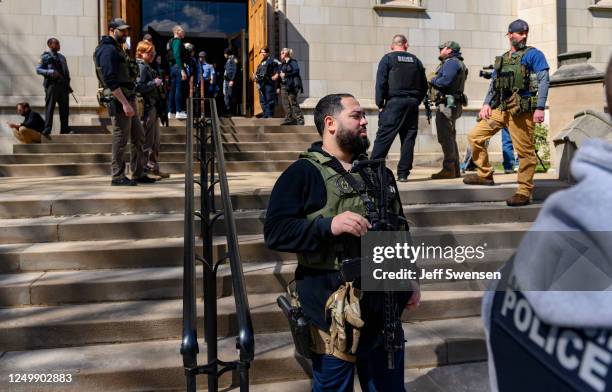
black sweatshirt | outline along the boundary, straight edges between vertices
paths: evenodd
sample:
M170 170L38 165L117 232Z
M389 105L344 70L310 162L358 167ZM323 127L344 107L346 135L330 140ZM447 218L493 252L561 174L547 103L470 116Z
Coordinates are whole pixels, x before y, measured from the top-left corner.
M330 246L335 238L331 232L331 218L320 217L312 221L307 220L307 215L324 207L327 201L326 187L321 173L312 163L304 159L298 159L279 177L271 193L264 228L265 243L271 249L287 252L298 253L315 252L323 246ZM300 302L304 312L314 325L323 330L329 329L329 324L325 316L325 301L341 284L339 271L316 269L298 265L295 275ZM367 295L369 305L362 307L363 315L369 319L368 328L380 328L378 315L382 302L376 292ZM312 144L309 151L315 151L330 156L323 149L320 141ZM341 164L336 160L337 165Z
M318 218L313 221L306 220L307 215L324 207L326 203L326 188L321 173L312 163L304 159L298 159L285 170L278 179L272 191L269 202L264 227L265 242L269 248L284 252L301 253L313 252L317 250L323 241L331 236L331 224L332 218ZM321 149L321 141L312 145L309 151L317 151L329 155Z

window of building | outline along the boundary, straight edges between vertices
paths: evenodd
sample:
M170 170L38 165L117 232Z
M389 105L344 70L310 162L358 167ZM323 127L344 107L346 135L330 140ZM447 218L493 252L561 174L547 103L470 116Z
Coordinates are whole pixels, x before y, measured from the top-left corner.
M381 10L394 10L417 11L422 11L426 10L426 0L377 0L374 9Z
M594 0L592 5L588 7L590 8L588 9L597 10L612 10L612 0Z

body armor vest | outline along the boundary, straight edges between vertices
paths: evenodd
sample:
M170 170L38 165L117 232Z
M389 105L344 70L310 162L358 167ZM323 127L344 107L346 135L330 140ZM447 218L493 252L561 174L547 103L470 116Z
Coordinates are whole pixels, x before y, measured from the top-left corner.
M316 167L322 175L326 190L326 203L324 207L307 215L308 221L313 221L319 217L330 218L346 211L351 211L366 217L366 209L358 194L337 171L325 164L333 159L318 152L307 152L300 155L300 159L306 159ZM337 257L337 248L333 245L333 241L330 241L329 246L321 248L318 252L297 254L298 264L313 268L332 270L339 270L341 261ZM350 173L354 178L361 183L362 181L360 175L356 173Z
M121 90L128 100L135 94L135 81L139 73L138 64L133 60L129 56L124 50L117 45L113 45L120 55L122 60L119 65L119 69L117 77ZM104 83L102 75L102 70L96 59L96 54L100 46L100 45L94 50L93 59L95 65L96 75L99 83L98 96L99 103L109 103L113 98L112 91Z
M330 218L346 211L351 211L366 217L368 216L368 211L359 193L348 183L344 177L328 164L333 158L318 152L305 152L300 155L300 159L306 159L316 167L321 174L326 188L326 204L319 210L308 214L306 219L313 221L319 217ZM342 253L345 256L349 256L345 247L348 243L336 237L335 239L330 239L328 246L323 246L317 252L297 254L298 262L307 267L330 270L339 270L342 260L338 260L338 254ZM400 222L398 217L401 207L394 188L393 192L387 192L387 204L389 223L401 230L408 230L407 226ZM359 238L346 234L352 248L354 244L357 249L350 249L351 253L350 258L360 255ZM363 184L363 179L359 173L349 173L359 184Z
M532 75L528 68L521 63L523 56L533 48L530 46L512 53L509 51L500 56L496 56L494 68L496 73L496 77L494 81L494 90L497 98L493 107L499 107L502 111L509 110L515 114L531 111L535 110L537 103L536 94L538 90L537 81L535 75ZM532 96L522 96L527 93L533 93Z
M270 56L266 60L261 62L258 67L256 71L256 82L261 83L271 81L272 74L273 70L274 60Z
M415 96L418 95L415 83L418 79L419 69L417 58L413 55L407 52L393 52L388 54L391 67L389 71L388 81L389 89L389 98L397 96L406 96L411 94L409 93L415 91Z
M443 65L448 61L458 61L461 67L459 74L455 76L454 80L448 88L440 89L430 83L430 89L428 93L429 99L436 104L447 104L447 95L452 95L455 102L461 105L467 105L467 97L464 98L464 89L468 74L468 69L462 60L456 57L449 57L440 63L436 70L436 75L438 75Z

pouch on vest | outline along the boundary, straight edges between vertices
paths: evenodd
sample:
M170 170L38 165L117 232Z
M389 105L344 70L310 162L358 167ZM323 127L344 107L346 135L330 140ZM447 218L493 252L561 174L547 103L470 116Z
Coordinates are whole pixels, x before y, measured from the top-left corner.
M326 311L331 319L330 336L330 343L331 354L336 350L342 353L354 356L358 347L361 330L365 323L361 318L361 311L359 302L361 295L360 291L353 287L352 283L345 283L336 290L328 299L326 303Z
M139 118L143 118L145 110L145 105L144 98L141 96L137 96L136 99L135 103L136 109L136 114L138 117Z

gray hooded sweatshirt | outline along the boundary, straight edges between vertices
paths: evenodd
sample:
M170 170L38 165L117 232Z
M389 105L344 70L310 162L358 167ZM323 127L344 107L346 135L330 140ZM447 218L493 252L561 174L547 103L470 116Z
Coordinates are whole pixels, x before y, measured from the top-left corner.
M589 140L582 145L571 164L572 173L577 181L575 186L555 194L547 199L533 226L523 239L514 257L513 272L516 284L533 309L535 314L542 322L560 327L612 329L612 145L601 140ZM483 296L482 312L489 356L489 375L492 391L498 391L496 373L490 343L491 311L496 287Z

